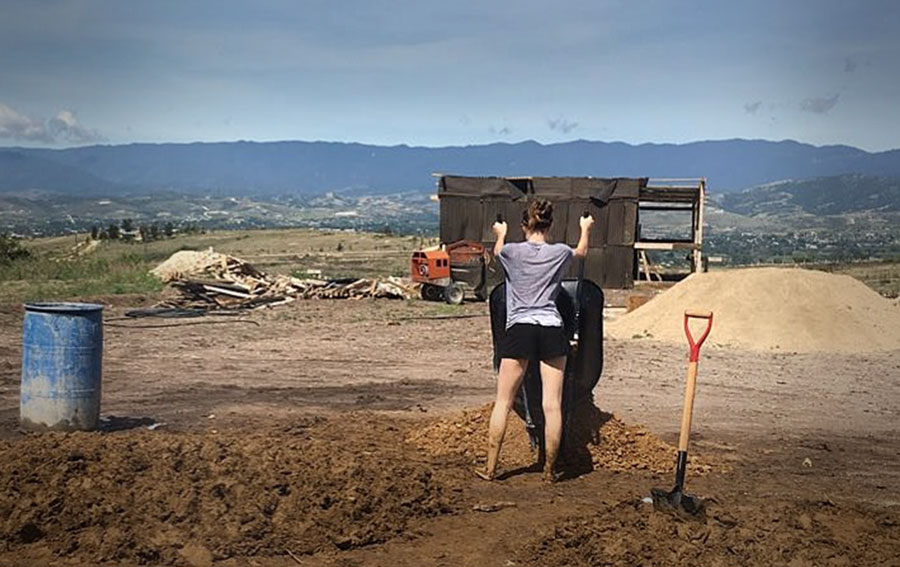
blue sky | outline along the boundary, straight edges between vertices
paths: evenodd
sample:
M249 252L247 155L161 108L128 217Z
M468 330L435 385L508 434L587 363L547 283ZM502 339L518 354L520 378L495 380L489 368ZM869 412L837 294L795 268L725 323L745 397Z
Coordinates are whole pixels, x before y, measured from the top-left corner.
M387 1L369 0L214 2L186 1L0 0L0 145L63 147L99 143L221 141L320 140L437 146L533 140L548 143L580 139L642 143L734 138L793 139L818 145L847 144L874 151L900 147L900 1L605 1Z

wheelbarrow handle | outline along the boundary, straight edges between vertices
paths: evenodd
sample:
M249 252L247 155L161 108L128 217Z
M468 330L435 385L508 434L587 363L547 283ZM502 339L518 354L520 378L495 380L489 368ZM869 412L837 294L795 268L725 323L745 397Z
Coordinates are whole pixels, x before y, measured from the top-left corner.
M684 311L684 327L690 348L690 362L698 362L700 349L710 332L712 326L713 316L713 312ZM690 329L689 322L691 318L703 319L707 319L707 326L699 340L695 341Z
M502 213L497 213L495 220L498 224L504 222ZM586 218L590 216L590 212L588 210L584 210L582 216L584 218Z
M575 340L577 343L580 333L580 323L581 295L582 283L584 279L586 256L579 261L577 272L577 276L574 303L575 308L574 319L575 332L574 335ZM586 218L590 216L589 210L584 210L583 213L582 218Z

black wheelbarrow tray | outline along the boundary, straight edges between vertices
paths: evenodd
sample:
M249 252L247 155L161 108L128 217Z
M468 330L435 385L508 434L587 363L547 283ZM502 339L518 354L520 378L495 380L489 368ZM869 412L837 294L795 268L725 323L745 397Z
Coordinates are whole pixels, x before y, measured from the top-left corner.
M565 451L572 426L572 418L578 403L593 400L593 389L599 381L603 366L603 317L604 295L602 289L590 280L571 279L562 281L562 290L555 302L562 318L565 331L570 341L570 349L565 369L562 407L564 424L561 447L561 455ZM539 463L543 458L543 430L544 426L539 361L531 359L514 404L514 411L525 423L532 447L539 451ZM493 344L493 361L495 373L499 370L500 360L497 347L506 332L506 289L505 282L495 286L490 295L490 309Z

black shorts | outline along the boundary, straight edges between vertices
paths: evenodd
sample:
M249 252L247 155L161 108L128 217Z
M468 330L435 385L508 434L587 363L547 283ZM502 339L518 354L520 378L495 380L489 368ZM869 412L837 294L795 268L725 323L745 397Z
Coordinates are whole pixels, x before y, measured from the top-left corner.
M563 328L519 323L507 329L505 334L498 342L499 358L526 359L534 358L543 361L562 356L567 356L569 352L569 341Z

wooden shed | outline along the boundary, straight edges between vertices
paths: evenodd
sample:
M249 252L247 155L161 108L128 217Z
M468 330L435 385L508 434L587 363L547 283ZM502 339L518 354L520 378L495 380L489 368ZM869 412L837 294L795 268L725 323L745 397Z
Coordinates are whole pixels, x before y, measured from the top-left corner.
M591 232L590 247L584 275L602 287L623 289L633 287L638 272L637 251L642 245L639 239L639 212L643 199L666 201L672 194L668 187L649 187L647 178L539 177L475 177L439 175L438 192L440 207L440 239L445 243L466 239L479 241L488 246L493 245L494 239L491 228L499 213L509 224L508 242L520 241L525 238L519 222L530 198L549 199L554 205L554 221L550 235L552 241L575 245L579 235L578 220L586 210L596 219L595 230ZM689 206L702 207L703 180L692 192L679 185L678 207L684 207L685 199L691 200ZM658 241L651 246L663 246ZM695 243L698 253L700 243Z

